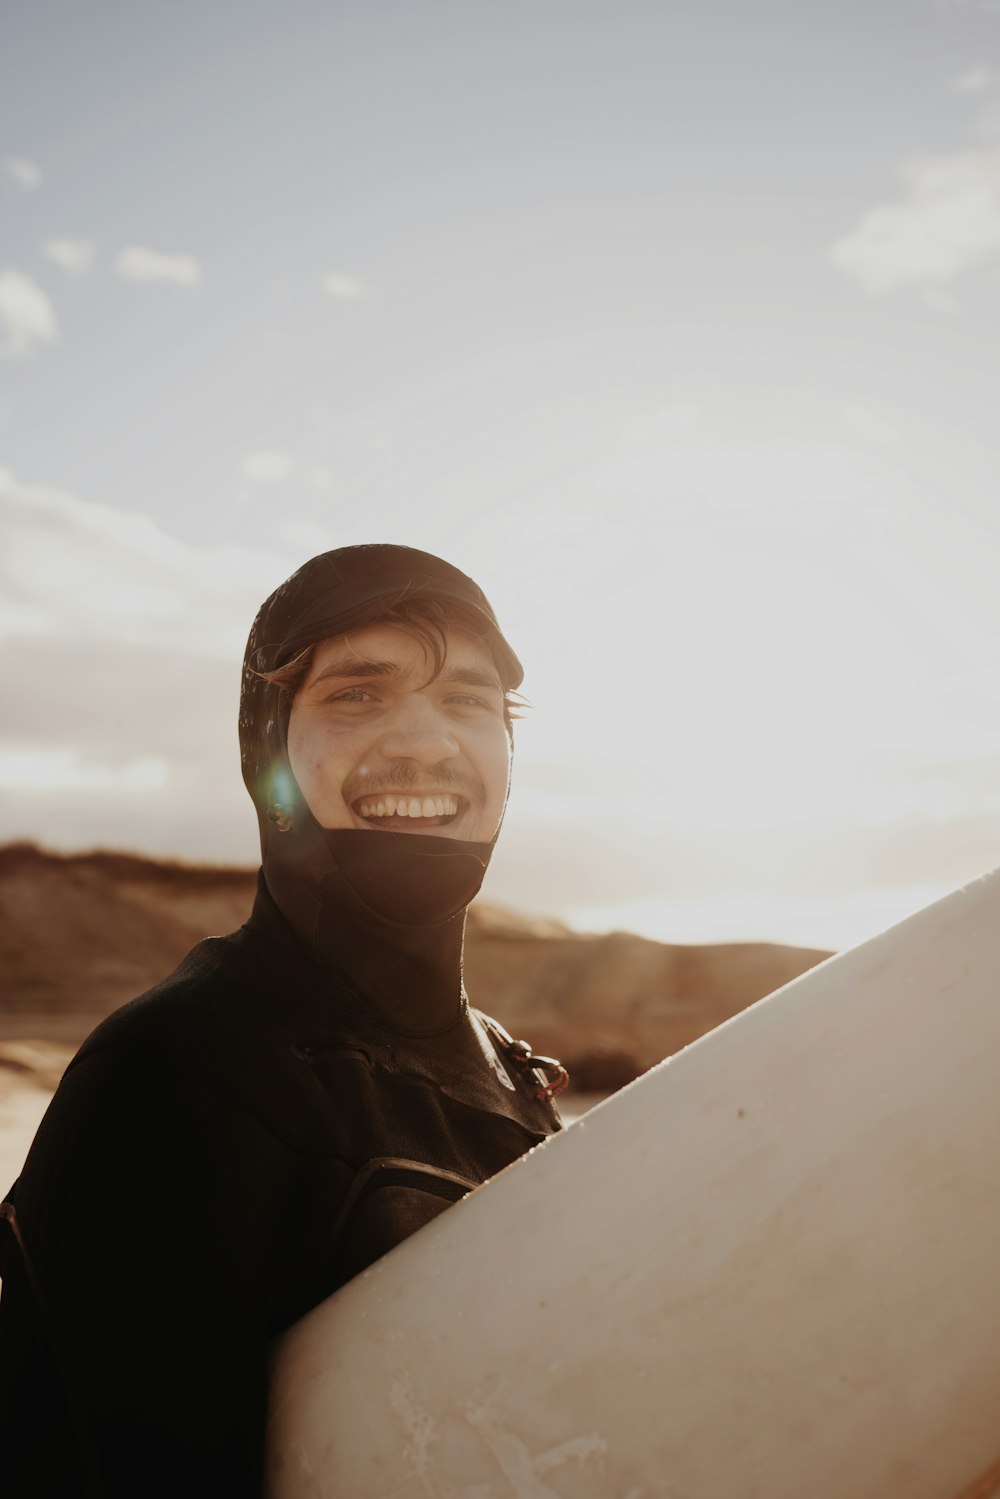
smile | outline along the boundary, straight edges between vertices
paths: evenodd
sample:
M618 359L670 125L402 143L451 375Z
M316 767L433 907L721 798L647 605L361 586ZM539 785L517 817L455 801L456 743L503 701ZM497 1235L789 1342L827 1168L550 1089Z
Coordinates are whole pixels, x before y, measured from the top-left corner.
M440 827L450 824L463 808L465 799L450 793L424 795L384 794L359 798L352 803L353 810L370 825L415 830L419 827Z

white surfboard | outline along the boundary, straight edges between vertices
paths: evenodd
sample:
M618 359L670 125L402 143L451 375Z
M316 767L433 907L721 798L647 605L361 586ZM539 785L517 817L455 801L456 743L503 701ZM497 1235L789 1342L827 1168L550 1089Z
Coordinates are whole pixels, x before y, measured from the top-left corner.
M829 960L671 1058L458 1204L317 1308L287 1334L276 1356L268 1447L271 1499L653 1499L987 1499L1000 1493L1000 870L848 953Z

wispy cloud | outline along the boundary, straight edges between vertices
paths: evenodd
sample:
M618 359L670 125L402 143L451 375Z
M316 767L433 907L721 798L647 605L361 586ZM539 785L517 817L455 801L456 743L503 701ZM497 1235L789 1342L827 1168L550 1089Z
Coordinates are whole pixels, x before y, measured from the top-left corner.
M96 247L92 241L76 238L62 238L47 240L43 246L43 255L69 275L76 277L87 276L93 267Z
M260 484L280 484L290 479L295 471L295 464L293 458L285 452L267 450L250 453L244 457L241 466L244 476L252 482Z
M0 555L0 639L9 634L77 642L80 649L113 640L139 651L173 642L178 651L203 656L229 652L240 645L259 598L256 592L280 582L285 558L275 561L237 547L198 549L173 538L147 517L85 500L71 492L27 484L0 469L0 524L6 541Z
M118 765L89 759L66 747L49 748L36 746L29 750L0 748L0 786L9 791L70 791L88 793L104 791L116 794L161 792L169 782L169 767L162 757L147 756L137 757Z
M293 480L307 488L320 491L328 491L335 486L335 475L329 470L321 466L299 463L288 453L278 450L262 450L246 454L241 463L241 470L245 478L256 484L265 485L275 485L287 483Z
M43 174L38 164L29 158L18 156L11 156L4 159L3 164L3 172L21 187L28 190L34 190L40 187L43 180Z
M331 273L324 277L321 282L322 288L328 295L335 299L345 301L355 301L364 299L370 295L369 287L358 278L342 273Z
M116 266L119 275L126 279L144 283L165 282L188 287L198 286L203 280L199 262L192 255L163 253L146 247L134 245L123 249L117 257Z
M870 293L879 294L906 287L918 289L940 287L965 274L1000 263L1000 149L926 158L905 168L903 197L868 211L856 227L836 242L828 252L831 263Z
M989 87L993 79L993 70L981 63L964 70L952 80L952 87L956 92L966 94L974 94L983 92Z
M29 277L18 271L6 270L0 273L0 348L8 355L18 357L28 354L36 344L54 342L58 336L58 327L54 308L46 293Z
M8 665L0 743L0 783L19 787L0 816L0 837L35 836L63 845L145 846L205 857L253 856L253 817L231 751L243 643L258 604L301 558L261 554L233 547L197 548L173 539L147 518L90 502L71 493L29 485L0 472L0 645Z

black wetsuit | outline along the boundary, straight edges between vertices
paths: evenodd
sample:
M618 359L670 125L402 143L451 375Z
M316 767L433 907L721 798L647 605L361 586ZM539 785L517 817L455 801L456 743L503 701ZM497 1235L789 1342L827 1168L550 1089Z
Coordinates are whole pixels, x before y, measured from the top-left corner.
M109 1499L242 1499L260 1492L268 1347L278 1333L353 1275L560 1126L540 1074L470 1010L461 978L465 913L481 882L494 845L423 834L318 827L295 782L286 752L289 699L266 675L308 644L359 626L404 596L450 600L472 608L506 691L519 685L521 669L479 588L450 564L407 547L347 547L311 560L264 602L247 643L239 722L243 775L258 812L263 872L252 918L237 934L200 944L171 978L100 1025L72 1062L41 1126L0 1228L0 1496L11 1499L103 1493Z
M200 944L169 979L101 1025L73 1060L39 1131L14 1195L19 1229L42 1296L39 1308L9 1223L2 1234L4 1290L0 1306L0 1492L8 1499L86 1493L81 1463L97 1468L103 1492L115 1499L255 1495L259 1492L268 1345L286 1326L353 1275L559 1126L534 1071L506 1063L487 1026L460 998L447 1014L438 992L422 992L419 979L377 1009L308 955L261 886L252 918L239 933Z

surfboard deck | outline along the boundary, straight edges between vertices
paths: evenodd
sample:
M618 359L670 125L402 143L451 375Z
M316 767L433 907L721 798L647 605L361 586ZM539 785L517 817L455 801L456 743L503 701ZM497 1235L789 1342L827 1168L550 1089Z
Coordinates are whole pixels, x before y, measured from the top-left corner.
M1000 870L851 951L829 960L670 1058L459 1203L309 1314L286 1335L275 1356L268 1444L270 1499L386 1499L423 1494L443 1499L904 1499L991 1499L1000 1486Z

